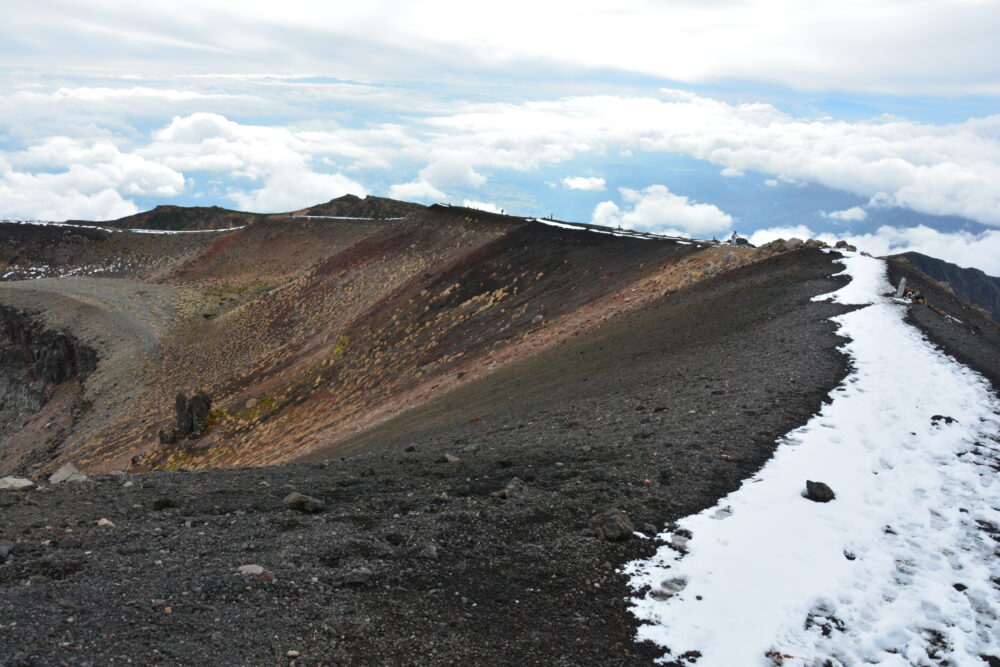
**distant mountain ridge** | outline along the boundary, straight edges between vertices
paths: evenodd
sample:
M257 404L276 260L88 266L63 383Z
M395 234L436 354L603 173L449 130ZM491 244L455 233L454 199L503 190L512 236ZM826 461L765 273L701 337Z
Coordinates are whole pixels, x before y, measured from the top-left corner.
M978 269L972 268L964 268L948 262L916 252L908 252L891 256L892 259L904 260L938 282L945 283L960 297L987 310L995 322L1000 322L1000 279L989 275Z
M160 205L153 209L114 220L100 222L67 219L67 223L127 229L140 229L170 231L222 230L240 227L267 219L294 216L345 217L378 219L401 218L427 208L419 204L372 196L363 197L347 194L324 203L296 211L276 213L257 213L238 211L215 206L206 207L196 206Z
M419 204L386 198L371 196L362 198L351 194L347 194L328 202L293 212L291 215L370 218L376 219L399 218L404 217L409 214L419 212L427 207Z

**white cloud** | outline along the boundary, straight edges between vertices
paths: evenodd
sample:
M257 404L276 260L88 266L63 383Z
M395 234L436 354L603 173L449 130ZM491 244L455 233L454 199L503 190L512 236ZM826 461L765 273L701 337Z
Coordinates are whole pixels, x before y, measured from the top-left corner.
M630 204L630 208L622 210L612 201L601 202L595 207L592 220L596 224L663 233L667 230L681 230L695 236L708 236L731 228L733 218L714 205L694 202L687 197L671 193L665 185L652 185L640 191L626 188L619 189L623 202Z
M767 104L732 104L673 89L664 93L664 99L595 96L511 105L474 105L447 116L437 116L426 123L441 133L436 143L461 145L470 164L522 170L565 161L581 153L601 153L613 148L636 148L645 151L683 154L736 171L755 170L788 182L811 182L858 195L890 200L896 205L932 215L958 215L987 224L1000 225L1000 191L993 185L1000 181L1000 115L948 125L933 125L892 118L860 123L795 117Z
M268 177L264 187L248 193L236 191L230 193L230 197L241 210L260 212L281 212L300 209L347 194L352 194L362 197L367 196L367 190L360 184L340 174L329 174L306 171L299 172L285 171Z
M764 181L764 185L768 187L776 187L779 185L779 181L775 179L767 179Z
M750 242L757 246L775 239L797 237L803 239L816 238L832 244L842 239L863 250L877 256L882 256L912 251L918 252L966 267L975 267L991 275L1000 277L1000 230L988 230L981 233L961 232L944 232L922 225L911 227L882 226L872 233L840 235L829 233L815 233L808 227L801 225L792 227L778 227L758 230L750 236Z
M602 191L606 189L605 179L600 177L585 177L579 176L577 177L566 177L562 179L562 183L569 189L585 191Z
M72 63L79 66L108 66L107 43L114 43L114 67L128 71L235 72L300 69L329 72L354 80L425 80L427 71L448 71L450 79L504 79L506 72L531 72L554 80L567 71L602 74L625 71L690 83L749 81L812 90L880 91L895 94L997 94L994 35L1000 32L1000 15L994 2L881 0L828 3L789 3L778 0L730 0L715 2L636 0L611 5L604 0L511 0L501 5L424 0L404 3L382 0L321 8L306 0L269 3L253 0L235 6L226 0L180 0L138 8L112 2L84 5L66 0L50 0L43 4L10 4L0 25L0 42L8 44L4 62L12 67Z
M796 225L798 226L780 227L775 227L757 230L750 235L749 240L752 245L759 246L780 238L785 239L798 238L804 240L815 238L815 234L811 229L804 225Z
M123 199L119 193L112 188L86 193L75 190L54 189L44 182L38 182L38 177L22 175L0 179L0 218L22 218L60 221L70 219L95 220L111 220L137 213L138 209L133 202Z
M436 188L426 181L421 180L411 182L391 185L388 196L391 198L409 201L432 202L442 202L448 199L446 194Z
M472 208L493 213L500 213L501 209L493 203L479 201L475 200L465 199L462 204L463 207Z
M721 170L720 174L724 177L730 178L737 177L741 177L745 175L745 172L735 167L730 166L725 168Z
M419 172L420 179L440 187L459 186L480 187L485 184L486 178L474 170L471 165L477 161L477 157L473 154L463 151L450 151L446 150L437 155L431 163Z
M840 221L853 222L865 221L869 217L866 210L858 205L844 210L829 212L821 211L821 215L826 218Z

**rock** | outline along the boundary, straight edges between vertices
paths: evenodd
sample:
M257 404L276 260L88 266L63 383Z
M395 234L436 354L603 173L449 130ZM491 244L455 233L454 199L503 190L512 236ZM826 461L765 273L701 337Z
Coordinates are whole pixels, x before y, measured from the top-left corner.
M190 407L192 422L192 434L197 435L201 435L209 421L211 404L211 400L207 393L200 391L190 399Z
M322 511L326 508L324 502L317 498L296 492L292 492L283 499L283 504L286 508L306 513L317 513Z
M100 518L96 523L97 526L106 527L115 527L115 524L109 520L105 518Z
M238 570L240 574L248 576L254 576L263 574L265 570L264 567L258 564L248 564L239 567Z
M517 477L513 477L510 481L504 488L491 494L494 497L505 499L511 499L523 494L527 490L527 486L522 480Z
M8 558L14 547L13 543L7 540L0 540L0 562L4 562Z
M359 567L352 570L345 575L344 582L349 585L359 586L364 585L370 582L374 575L374 573L368 567Z
M189 399L182 391L177 394L175 400L175 408L176 426L174 437L181 437L189 435L200 436L204 431L210 417L211 399L205 391L199 391Z
M825 503L835 499L835 494L829 486L822 482L806 481L806 491L804 495L806 498L815 502Z
M166 497L161 497L154 500L152 504L153 510L158 511L170 508L175 508L179 506L173 499Z
M438 551L435 545L428 544L420 550L419 555L422 558L432 560L436 560L438 557Z
M786 241L785 241L783 245L784 249L790 251L795 250L802 246L804 242L800 239L794 237Z
M88 476L81 472L76 466L71 463L67 463L61 467L49 477L50 484L58 484L64 482L85 482L89 480Z
M173 444L177 441L178 437L177 429L173 428L161 429L158 433L159 442L162 444Z
M300 657L300 652L295 650L288 650L286 653L286 657L292 659L294 659Z
M182 392L178 392L175 398L176 436L183 436L192 432L192 422L189 402L187 396Z
M587 521L589 526L599 538L611 541L628 540L636 529L626 514L619 510L613 509L596 514Z
M10 476L0 478L0 491L21 491L30 489L36 486L34 482L25 478Z
M436 463L456 463L460 461L460 458L455 456L451 454L444 454L436 460Z

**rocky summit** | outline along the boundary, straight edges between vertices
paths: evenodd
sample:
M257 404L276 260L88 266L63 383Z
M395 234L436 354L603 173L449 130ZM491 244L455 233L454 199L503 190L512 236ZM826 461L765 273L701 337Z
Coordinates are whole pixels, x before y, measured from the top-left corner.
M665 654L662 647L638 639L624 564L653 555L665 528L716 503L763 467L782 437L817 413L850 370L833 317L857 307L813 299L845 286L839 250L795 239L755 248L495 214L467 208L348 197L292 213L262 216L214 209L161 209L116 223L0 224L0 325L0 665L194 664L397 665L649 665ZM898 300L923 335L992 382L1000 385L1000 326L908 262L889 262L889 281L911 289ZM787 502L811 498L813 509L839 505L845 490L803 478Z

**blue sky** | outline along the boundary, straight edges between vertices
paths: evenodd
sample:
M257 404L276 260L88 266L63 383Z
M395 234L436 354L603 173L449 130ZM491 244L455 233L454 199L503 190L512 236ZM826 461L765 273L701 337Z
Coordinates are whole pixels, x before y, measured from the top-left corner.
M850 239L876 254L914 249L1000 276L1000 59L994 36L1000 33L1000 2L993 0L890 0L786 3L778 0L509 2L501 7L439 1L377 1L348 6L291 0L281 3L177 0L169 3L39 1L5 9L0 44L0 217L109 219L164 203L214 205L260 211L293 210L350 192L429 202L442 201L704 237L743 233L757 241L792 235Z

